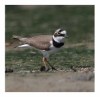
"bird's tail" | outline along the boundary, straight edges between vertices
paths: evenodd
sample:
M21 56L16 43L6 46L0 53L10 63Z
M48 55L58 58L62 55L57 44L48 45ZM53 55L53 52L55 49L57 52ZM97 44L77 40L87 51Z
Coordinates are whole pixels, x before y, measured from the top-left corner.
M28 39L20 36L14 35L13 34L12 38L18 40L22 42L24 42Z
M23 45L15 46L15 48L18 47L32 47L30 45L26 44L26 42L27 38L24 38L20 36L14 35L11 37L17 42L19 42L23 43ZM16 41L16 40L17 40L18 41Z

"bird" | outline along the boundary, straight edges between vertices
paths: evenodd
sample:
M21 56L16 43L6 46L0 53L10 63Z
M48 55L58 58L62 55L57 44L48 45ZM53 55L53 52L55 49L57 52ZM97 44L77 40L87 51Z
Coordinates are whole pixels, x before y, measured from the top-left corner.
M52 53L53 54L58 51L63 47L65 42L65 38L69 36L67 36L67 31L63 29L59 28L60 29L55 30L53 35L39 35L28 37L23 37L15 35L13 35L13 39L16 39L20 41L21 43L22 41L22 44L16 47L22 48L25 47L30 47L34 48L40 52L41 52L43 56L42 60L43 62L43 66L41 66L40 71L49 71L50 69L55 70L57 70L54 66L49 63L49 57Z

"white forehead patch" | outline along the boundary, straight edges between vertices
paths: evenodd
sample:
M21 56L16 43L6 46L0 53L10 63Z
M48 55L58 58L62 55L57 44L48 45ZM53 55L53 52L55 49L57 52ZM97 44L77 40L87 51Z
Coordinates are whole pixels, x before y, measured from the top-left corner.
M64 34L66 35L68 33L64 30L59 33Z

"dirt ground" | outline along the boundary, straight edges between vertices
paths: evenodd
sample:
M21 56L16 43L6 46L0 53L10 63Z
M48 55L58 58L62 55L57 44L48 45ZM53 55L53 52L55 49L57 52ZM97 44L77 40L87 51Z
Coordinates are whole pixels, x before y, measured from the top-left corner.
M39 72L29 73L24 72L22 73L12 73L6 74L6 81L5 79L6 83L5 86L6 92L94 92L94 73L92 72Z

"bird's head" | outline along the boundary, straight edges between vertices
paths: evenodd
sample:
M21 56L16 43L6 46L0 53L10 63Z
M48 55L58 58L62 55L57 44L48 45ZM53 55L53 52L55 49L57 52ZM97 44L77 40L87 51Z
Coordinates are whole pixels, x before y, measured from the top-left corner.
M67 33L66 30L61 29L57 29L54 34L53 37L54 40L58 42L63 42L65 37L67 37Z

